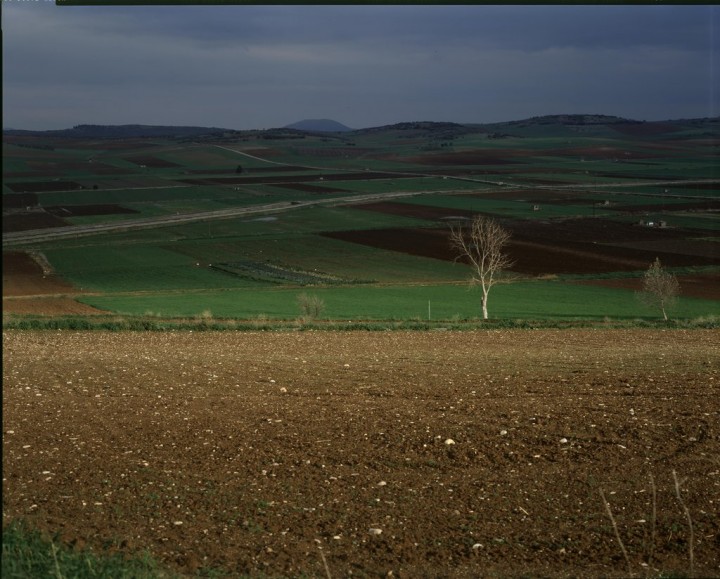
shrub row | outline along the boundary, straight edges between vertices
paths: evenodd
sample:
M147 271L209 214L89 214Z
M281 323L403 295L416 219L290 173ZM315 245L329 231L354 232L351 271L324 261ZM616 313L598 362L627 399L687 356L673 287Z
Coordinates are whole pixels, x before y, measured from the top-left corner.
M278 320L263 318L246 320L216 319L208 316L189 319L134 317L111 318L74 316L49 318L12 316L3 320L3 330L53 330L156 331L297 331L320 330L347 331L355 330L376 331L404 330L425 331L497 329L562 329L585 328L667 328L690 329L720 329L720 316L710 316L692 319L650 320L617 320L607 319L602 321L580 320L535 320L513 319L482 320L478 319L458 320L381 320L329 321L304 317L290 320Z

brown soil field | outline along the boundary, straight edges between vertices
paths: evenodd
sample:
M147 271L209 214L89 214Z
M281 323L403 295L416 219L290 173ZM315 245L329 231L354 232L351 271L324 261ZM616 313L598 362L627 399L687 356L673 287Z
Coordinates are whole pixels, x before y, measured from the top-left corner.
M38 195L34 193L12 193L2 195L3 209L20 208L24 209L29 206L31 207L38 204Z
M165 187L169 185L174 185L178 181L172 181L168 179L164 179L143 175L132 175L125 177L109 178L101 181L85 180L83 182L88 189L97 184L102 189L137 188L142 188Z
M42 178L49 178L53 177L57 175L57 171L21 171L17 172L3 172L3 178L14 178L31 177L39 179Z
M10 214L2 215L2 231L5 233L57 227L63 227L69 225L64 220L54 215L41 211L43 212L37 212Z
M413 332L193 332L138 333L5 331L3 344L3 524L19 518L73 546L133 554L146 549L164 565L186 574L202 567L258 577L617 577L680 573L706 577L720 576L720 332L705 330L593 330ZM613 530L613 520L629 558L627 564ZM679 480L679 501L672 474Z
M614 272L644 270L658 256L667 267L717 265L717 256L688 255L662 250L662 243L656 244L652 250L609 245L613 237L606 237L604 243L591 240L593 233L601 235L602 226L584 231L587 241L576 241L575 236L584 233L578 222L563 228L565 222L545 223L537 221L516 222L508 220L502 223L514 234L507 251L515 264L511 269L515 272L530 275L565 274L598 274ZM420 256L453 261L458 255L450 246L448 228L391 228L366 231L339 231L320 234L325 236L368 246ZM626 233L631 240L633 236L647 239L657 231L637 227L637 232L632 231L632 226L628 225ZM683 243L672 237L665 244ZM609 223L608 231L615 232L615 224ZM453 210L452 215L462 215L462 211ZM616 237L616 243L624 237Z
M3 253L2 265L3 271L3 315L13 314L54 315L83 314L83 315L104 313L99 310L78 302L67 295L78 295L83 293L76 288L50 272L44 272L42 266L27 253L19 251L8 251Z
M83 304L70 297L52 296L27 296L22 298L8 297L3 297L3 315L31 315L36 316L99 315L108 313Z
M621 205L611 206L612 210L630 212L652 212L660 210L679 211L708 211L712 210L716 211L720 210L720 200L715 200L707 199L684 203L673 203L664 205L661 199L656 199L655 203L649 204Z
M178 181L191 185L234 185L266 183L270 184L298 182L298 176L275 176L269 175L262 177L245 177L241 176L229 178L184 179ZM369 172L327 174L322 176L324 181L370 180L381 179L405 179L410 177L406 175L397 175L379 172ZM307 180L316 180L320 175L315 176L307 176Z
M22 193L27 192L33 193L59 191L65 191L81 189L81 185L74 181L58 181L52 180L50 181L23 182L13 183L5 183L5 185L13 191Z
M3 285L3 296L24 296L66 293L74 290L73 286L64 282L44 269L32 256L25 252L19 251L4 251L2 257Z

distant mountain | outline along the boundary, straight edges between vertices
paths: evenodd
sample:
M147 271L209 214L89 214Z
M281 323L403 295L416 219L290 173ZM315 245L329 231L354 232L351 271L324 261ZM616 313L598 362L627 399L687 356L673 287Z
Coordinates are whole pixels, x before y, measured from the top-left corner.
M284 128L315 132L348 132L354 130L336 121L328 119L307 119L285 126Z
M515 124L538 124L543 125L548 124L571 125L602 125L625 124L636 124L644 122L615 116L595 114L564 114L562 115L549 115L534 117L523 120L512 121L506 124L512 125Z
M213 127L173 126L134 125L78 125L70 129L39 131L9 129L3 130L3 135L20 136L38 136L68 138L110 139L123 138L136 138L151 137L155 138L166 137L185 137L225 132L229 130Z
M641 121L614 116L595 114L564 114L540 116L518 120L488 123L463 123L428 121L413 121L360 129L352 129L338 122L327 119L307 119L281 128L256 130L238 130L213 127L186 126L124 125L102 125L82 124L69 129L40 131L15 129L3 129L3 135L13 137L68 138L93 139L166 138L184 140L204 140L211 141L232 140L248 136L269 139L304 139L311 133L327 133L329 138L345 139L355 134L359 135L371 133L393 133L404 138L428 138L437 140L452 139L466 134L484 133L493 138L512 136L537 136L542 133L553 133L571 135L575 133L605 135L617 132L628 135L642 136L678 133L685 130L699 131L706 130L708 137L716 138L720 127L720 117L670 120L662 121Z

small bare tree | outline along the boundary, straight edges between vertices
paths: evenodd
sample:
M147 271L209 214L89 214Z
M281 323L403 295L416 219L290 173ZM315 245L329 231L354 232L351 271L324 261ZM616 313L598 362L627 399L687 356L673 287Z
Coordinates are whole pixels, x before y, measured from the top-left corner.
M663 268L659 258L656 258L645 273L643 279L642 291L638 295L642 302L649 306L661 309L665 321L668 320L667 309L673 306L677 300L680 289L679 283L676 277Z
M498 281L499 272L512 266L514 262L510 259L505 250L512 235L494 219L478 215L471 222L468 226L458 225L451 227L450 240L452 247L457 250L459 254L458 259L467 259L474 270L471 279L473 284L480 285L482 293L482 304L483 318L488 319L488 310L487 305L489 292Z

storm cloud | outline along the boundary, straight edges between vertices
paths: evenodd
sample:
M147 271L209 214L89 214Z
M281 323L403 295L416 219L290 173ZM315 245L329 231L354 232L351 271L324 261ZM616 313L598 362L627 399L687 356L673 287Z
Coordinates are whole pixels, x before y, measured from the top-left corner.
M158 6L59 7L49 2L7 2L3 3L3 112L5 128L56 129L83 123L112 124L131 123L217 126L240 129L279 127L305 118L332 118L354 128L416 120L494 122L547 114L578 113L610 114L643 120L713 116L718 115L717 37L720 13L716 6Z

